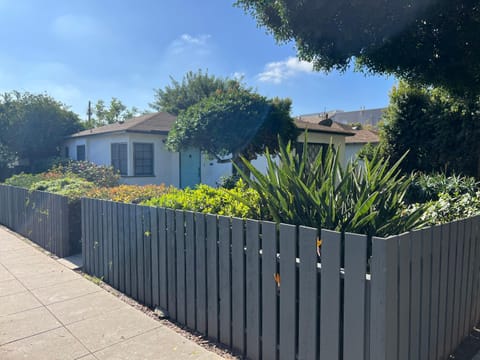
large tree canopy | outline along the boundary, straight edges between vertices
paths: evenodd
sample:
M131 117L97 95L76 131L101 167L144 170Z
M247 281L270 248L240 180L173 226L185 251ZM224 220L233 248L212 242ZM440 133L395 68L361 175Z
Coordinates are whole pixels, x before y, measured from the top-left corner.
M480 177L480 101L455 97L449 94L444 90L414 86L401 81L398 86L393 89L390 95L390 103L384 116L384 124L381 131L381 145L385 155L396 161L407 151L410 151L401 165L406 172L417 170L425 172L437 172L458 173Z
M84 129L77 115L68 109L61 103L46 94L38 94L11 92L0 95L0 147L6 161L10 161L15 158L24 161L34 170L36 162L59 155L60 146L65 136Z
M217 92L224 92L230 89L239 87L239 81L231 79L216 77L200 70L196 72L189 71L180 82L171 77L172 84L165 87L165 89L155 89L154 102L150 103L150 107L156 111L162 111L177 115L182 111Z
M290 115L291 101L287 99L268 99L250 90L240 89L232 89L226 92L219 92L191 106L185 111L181 112L167 138L167 147L174 151L195 147L220 160L231 157L234 162L241 155L250 160L255 158L259 154L263 154L268 146L271 153L275 153L278 148L278 135L285 141L296 139L297 135L297 130Z
M237 0L236 5L242 7L256 18L258 24L267 28L279 42L295 41L299 58L313 63L316 70L347 69L353 57L364 70L380 73L388 73L426 85L443 86L456 93L480 93L480 16L480 0L386 0L382 1L332 0Z

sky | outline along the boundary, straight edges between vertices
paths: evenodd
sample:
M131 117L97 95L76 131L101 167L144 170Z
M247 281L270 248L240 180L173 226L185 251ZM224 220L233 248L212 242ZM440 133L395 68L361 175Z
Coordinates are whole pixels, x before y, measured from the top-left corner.
M170 76L180 81L186 72L201 69L213 75L223 77L243 77L244 82L266 97L290 97L293 103L293 115L309 114L335 109L347 111L388 106L388 93L396 81L393 77L369 76L351 71L342 74L335 72L327 74L312 71L311 64L297 60L294 43L278 44L264 28L259 28L253 18L234 6L232 0L155 0L0 0L0 92L15 90L48 94L67 105L85 120L88 101L96 102L99 98L108 102L114 96L130 107L134 106L142 110L149 110L149 103L154 100L154 89L163 88L172 82Z

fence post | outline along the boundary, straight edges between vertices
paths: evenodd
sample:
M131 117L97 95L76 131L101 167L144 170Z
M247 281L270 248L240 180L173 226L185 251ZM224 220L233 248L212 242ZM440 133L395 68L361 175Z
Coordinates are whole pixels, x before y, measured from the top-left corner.
M386 239L374 237L372 241L371 284L371 302L370 307L371 321L370 348L371 360L395 359L398 353L397 338L397 294L398 290L397 285L397 274L398 236L387 238Z

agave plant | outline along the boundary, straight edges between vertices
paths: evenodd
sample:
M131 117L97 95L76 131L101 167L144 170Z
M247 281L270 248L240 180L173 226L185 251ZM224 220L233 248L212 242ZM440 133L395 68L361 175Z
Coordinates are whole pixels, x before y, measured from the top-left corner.
M274 161L267 151L267 172L263 174L245 159L242 159L251 176L236 167L238 172L249 185L258 192L265 207L274 221L334 230L342 232L352 232L366 234L370 236L388 236L423 226L424 222L421 216L425 209L421 207L409 212L405 211L404 198L411 179L401 175L399 166L403 158L390 167L388 160L381 157L379 151L375 151L371 159L364 159L361 165L358 160L351 161L345 166L341 166L337 149L330 145L325 151L321 150L314 159L300 155L293 151L291 142L285 145L280 141L279 162ZM305 138L303 154L307 154L308 143Z

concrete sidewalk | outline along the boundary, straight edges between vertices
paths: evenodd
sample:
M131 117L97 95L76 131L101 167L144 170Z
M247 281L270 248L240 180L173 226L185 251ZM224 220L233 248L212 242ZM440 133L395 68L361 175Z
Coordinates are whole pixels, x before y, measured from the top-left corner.
M85 360L100 359L221 359L218 355L212 353L157 322L56 261L22 239L0 227L0 359L81 359Z

